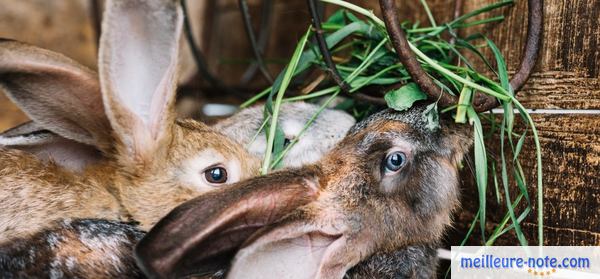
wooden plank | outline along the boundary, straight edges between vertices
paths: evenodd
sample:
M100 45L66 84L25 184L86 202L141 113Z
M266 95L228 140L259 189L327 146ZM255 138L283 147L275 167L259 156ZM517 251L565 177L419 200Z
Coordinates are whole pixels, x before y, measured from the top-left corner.
M13 39L25 42L61 53L93 69L96 68L96 49L95 34L91 24L89 1L85 0L70 0L58 1L30 0L22 1L0 0L0 33L0 37Z
M534 115L534 120L539 131L542 148L543 166L545 245L600 245L600 177L600 124L600 115ZM465 233L478 207L477 190L468 169L463 174L462 202L463 208L456 216L456 229L452 234L450 243L457 243ZM536 210L535 163L534 144L528 139L521 154L521 162L526 175L534 210ZM493 224L499 222L506 212L505 200L501 197L501 203L497 205L493 184L489 184L487 197L488 213L487 217ZM536 213L532 213L524 222L524 232L534 245L537 241ZM498 138L494 138L488 142L492 156L499 156ZM508 235L498 240L497 244L513 245L517 243L514 235ZM516 186L511 185L511 196L514 200L517 194ZM481 239L479 230L471 243L476 244ZM505 193L501 190L501 196Z
M531 108L595 109L600 109L600 49L600 30L597 26L600 15L600 1L586 0L573 0L569 1L555 0L544 0L544 23L543 40L539 60L533 77L519 98L524 105ZM513 7L505 9L501 14L507 16L504 22L486 27L483 32L494 40L505 56L510 71L514 71L520 62L523 48L526 39L527 21L527 1L517 1ZM469 11L498 1L492 0L465 1L464 11Z

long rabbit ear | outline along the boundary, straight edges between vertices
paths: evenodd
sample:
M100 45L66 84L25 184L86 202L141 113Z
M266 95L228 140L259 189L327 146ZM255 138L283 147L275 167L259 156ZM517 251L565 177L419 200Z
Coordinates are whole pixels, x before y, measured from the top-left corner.
M222 268L221 262L227 263L243 242L260 228L271 224L297 208L313 201L319 196L318 169L306 168L299 170L289 170L251 179L204 195L180 205L155 225L147 235L138 244L135 249L136 261L145 274L151 278L161 278L182 277L187 275L213 271Z
M116 135L125 149L124 151L134 158L143 160L152 158L162 143L169 140L175 116L173 107L175 96L177 55L182 23L182 12L177 0L136 0L118 1L108 1L104 16L103 31L100 44L99 59L100 79L107 113Z
M0 89L3 89L10 99L18 105L30 118L43 127L65 138L90 145L94 145L101 150L106 151L110 146L110 126L104 112L98 79L95 73L74 61L60 54L14 41L6 40L0 40Z
M65 138L50 131L33 121L30 121L25 123L4 132L0 133L0 146L21 150L32 154L42 161L52 161L58 165L75 172L80 172L90 165L98 162L104 158L97 148L92 146Z

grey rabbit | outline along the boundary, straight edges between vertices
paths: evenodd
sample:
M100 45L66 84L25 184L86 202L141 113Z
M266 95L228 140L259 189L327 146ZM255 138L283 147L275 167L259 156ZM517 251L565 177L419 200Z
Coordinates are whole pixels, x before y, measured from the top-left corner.
M425 106L416 106L405 112L386 110L375 114L355 125L338 145L315 164L296 169L288 169L249 179L206 194L182 204L158 222L138 244L135 251L136 259L145 274L152 278L178 278L227 267L226 278L344 278L349 270L379 253L392 253L411 245L434 245L440 241L446 228L451 224L451 214L458 206L458 169L463 157L471 146L470 129L465 126L448 127L452 124L450 119L442 119L440 128L431 128L424 114Z

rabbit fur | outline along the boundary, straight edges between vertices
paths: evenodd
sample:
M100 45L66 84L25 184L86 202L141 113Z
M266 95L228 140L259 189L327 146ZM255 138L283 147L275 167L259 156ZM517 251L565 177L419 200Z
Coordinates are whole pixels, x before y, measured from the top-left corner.
M434 245L440 241L445 229L451 224L450 214L458 208L458 170L463 157L471 146L470 129L464 126L455 126L450 119L442 119L440 128L430 127L425 113L426 106L418 105L405 112L386 110L375 114L355 125L340 143L315 164L296 169L286 169L260 177L252 178L206 194L180 205L155 225L136 247L136 259L145 274L153 278L176 278L228 267L227 278L342 278L350 269L380 253L390 254L412 245Z

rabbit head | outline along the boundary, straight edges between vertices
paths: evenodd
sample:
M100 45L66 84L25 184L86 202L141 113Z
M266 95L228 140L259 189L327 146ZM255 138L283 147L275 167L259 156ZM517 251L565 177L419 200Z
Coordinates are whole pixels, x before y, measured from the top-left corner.
M282 161L282 165L286 167L298 167L316 162L339 142L355 123L355 119L349 114L340 110L324 109L300 136L305 124L321 109L318 105L301 102L292 103L285 103L281 106L278 124L285 135L286 144L298 140L290 149ZM266 149L267 143L264 129L258 136L257 131L261 128L264 116L264 106L258 105L241 111L232 116L217 123L214 127L224 134L244 145L252 155L263 157Z
M175 277L204 272L229 261L235 252L227 278L342 278L347 271L376 252L390 252L415 243L433 243L441 237L445 227L449 225L451 212L458 206L458 165L471 144L465 127L450 128L446 122L438 129L431 130L424 115L425 107L419 106L404 112L382 111L355 125L344 139L329 153L316 164L298 169L285 170L248 180L205 194L178 207L157 223L136 247L136 258L143 271L151 277Z
M13 41L0 40L0 85L11 99L25 111L33 121L65 139L57 148L59 153L83 145L98 150L105 160L100 164L85 165L90 161L75 162L85 170L79 179L62 173L48 173L56 178L51 184L70 184L39 187L32 186L21 176L18 166L32 168L15 162L23 154L3 149L0 154L10 159L3 158L0 167L2 184L11 184L0 191L1 201L21 187L37 188L27 193L48 191L51 187L63 189L54 191L55 196L44 199L60 200L64 192L77 192L74 188L84 188L88 185L100 185L112 195L121 208L119 219L132 219L140 222L147 229L171 209L182 202L221 185L242 180L258 173L259 161L238 144L206 125L190 120L176 121L174 110L178 44L181 36L182 14L178 0L131 1L107 1L99 54L99 75L62 55ZM76 197L79 209L72 209L74 216L68 216L69 210L64 210L66 217L95 217L85 210L85 197ZM21 197L23 201L12 201L11 206L20 203L22 210L32 209L30 197ZM39 205L43 202L36 199L36 210L41 214L60 210ZM50 172L50 170L40 169L32 172ZM90 204L97 199L87 197Z

